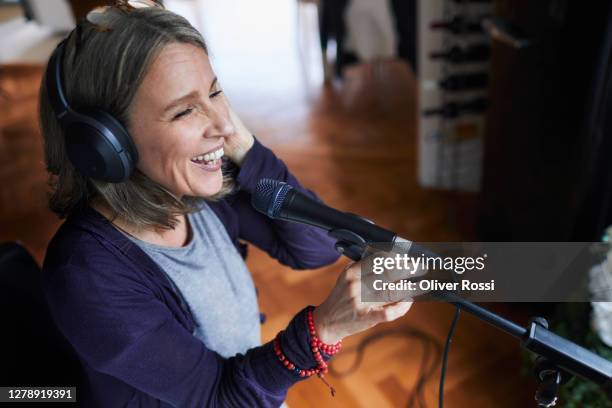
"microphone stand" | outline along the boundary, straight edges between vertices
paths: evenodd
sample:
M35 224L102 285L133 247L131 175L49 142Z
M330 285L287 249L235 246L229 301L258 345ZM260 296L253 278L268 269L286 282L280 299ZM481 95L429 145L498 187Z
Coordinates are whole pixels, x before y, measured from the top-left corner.
M534 373L540 385L536 393L535 398L539 407L553 407L556 403L560 386L574 375L599 384L610 399L612 399L612 363L598 355L550 331L546 319L539 317L532 318L525 328L480 306L468 301L453 293L445 291L432 292L433 297L450 303L512 336L520 340L520 345L538 355L534 367ZM365 252L366 242L363 238L351 231L341 229L329 231L329 235L338 240L336 244L337 251L355 261L359 261Z
M436 292L433 296L454 305L514 337L520 340L520 345L538 355L534 367L534 373L540 385L534 396L540 407L550 407L555 405L561 384L567 382L574 375L595 382L601 386L608 397L612 399L612 363L598 355L550 331L546 319L539 317L531 318L527 327L523 327L488 310L449 292Z

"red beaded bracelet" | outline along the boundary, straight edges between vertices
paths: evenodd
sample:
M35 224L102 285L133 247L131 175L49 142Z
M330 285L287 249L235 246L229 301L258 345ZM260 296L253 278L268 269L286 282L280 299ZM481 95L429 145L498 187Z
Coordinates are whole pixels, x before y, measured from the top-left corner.
M317 335L314 323L313 314L313 306L307 309L307 320L309 328L311 349L315 360L317 364L316 368L304 369L300 369L285 356L280 347L280 335L282 331L278 333L273 343L275 353L279 360L288 370L292 371L297 375L304 378L316 374L330 389L332 396L335 396L335 389L329 385L323 377L328 371L327 364L321 355L321 351L330 356L337 354L341 350L342 344L341 339L337 344L329 345L322 342Z
M314 307L309 307L307 313L307 318L311 339L311 345L313 349L313 353L319 350L323 351L326 355L332 356L336 354L341 350L342 346L342 340L338 341L336 344L330 345L323 343L317 335L314 322L313 313Z

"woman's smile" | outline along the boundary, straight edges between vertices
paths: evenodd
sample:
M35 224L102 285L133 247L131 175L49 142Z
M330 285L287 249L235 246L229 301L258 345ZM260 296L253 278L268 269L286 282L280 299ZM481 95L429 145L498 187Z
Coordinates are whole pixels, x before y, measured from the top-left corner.
M198 156L194 156L191 160L192 163L197 166L204 170L213 172L218 171L221 167L222 162L222 158L224 154L224 150L222 146L220 148L216 148L213 150Z

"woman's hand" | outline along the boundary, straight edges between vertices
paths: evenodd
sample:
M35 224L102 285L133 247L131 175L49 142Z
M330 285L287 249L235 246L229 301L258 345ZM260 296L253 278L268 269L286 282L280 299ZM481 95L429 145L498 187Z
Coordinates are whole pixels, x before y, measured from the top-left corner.
M407 313L411 306L412 302L395 298L391 294L387 302L361 302L361 262L348 265L338 278L335 287L325 301L314 310L313 315L316 330L321 341L327 344L333 344L345 337L365 330L383 322L393 321ZM371 274L366 274L366 278Z
M228 110L231 122L234 126L235 132L231 135L225 138L224 147L225 155L237 165L241 166L248 152L254 144L254 138L251 132L247 128L232 108L227 98L224 94L221 94Z

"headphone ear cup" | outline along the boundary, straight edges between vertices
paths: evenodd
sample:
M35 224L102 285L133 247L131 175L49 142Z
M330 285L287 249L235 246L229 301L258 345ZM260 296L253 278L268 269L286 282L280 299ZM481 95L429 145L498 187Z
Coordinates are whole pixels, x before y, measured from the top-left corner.
M117 183L126 181L133 172L137 159L137 153L129 135L123 126L109 114L99 111L91 111L87 112L73 112L73 116L65 127L66 137L66 147L69 158L76 169L82 174L93 179L108 182Z
M126 181L131 175L138 160L137 150L125 128L111 115L102 111L90 110L76 111L72 109L63 92L61 63L63 58L66 39L64 39L52 54L47 69L45 78L50 103L57 118L64 127L66 150L69 158L75 168L82 174L93 179L116 183Z

